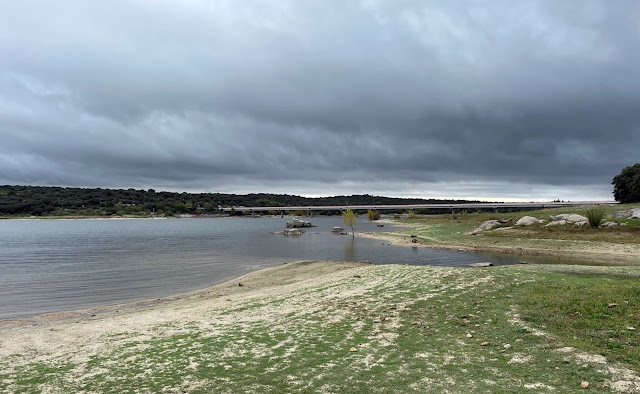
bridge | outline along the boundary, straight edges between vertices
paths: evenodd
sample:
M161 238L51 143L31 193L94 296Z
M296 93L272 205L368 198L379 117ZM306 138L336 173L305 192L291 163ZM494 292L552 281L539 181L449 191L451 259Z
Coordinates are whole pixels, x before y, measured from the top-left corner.
M353 210L371 210L375 211L388 210L413 210L444 209L450 209L452 212L473 209L495 210L508 208L531 209L556 208L564 207L583 206L614 205L619 204L614 201L570 201L568 202L507 202L473 203L414 204L392 205L362 205L320 206L255 207L238 206L228 207L219 207L224 212L230 212L233 210L237 212L250 212L252 213L273 211L281 214L286 211L303 211L307 212L318 211L343 211L349 208Z

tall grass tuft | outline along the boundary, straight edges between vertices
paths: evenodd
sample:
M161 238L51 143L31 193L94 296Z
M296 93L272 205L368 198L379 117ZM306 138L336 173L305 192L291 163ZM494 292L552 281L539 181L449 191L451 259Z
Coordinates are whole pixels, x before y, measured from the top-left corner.
M587 217L589 224L591 228L598 228L600 225L604 217L605 211L603 207L595 207L589 209L585 212L585 216Z

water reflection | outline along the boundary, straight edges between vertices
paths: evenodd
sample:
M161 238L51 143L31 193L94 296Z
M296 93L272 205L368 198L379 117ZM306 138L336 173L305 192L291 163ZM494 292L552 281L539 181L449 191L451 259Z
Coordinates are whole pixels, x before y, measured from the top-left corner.
M347 261L353 261L355 260L356 252L356 245L355 240L353 237L344 243L344 259Z

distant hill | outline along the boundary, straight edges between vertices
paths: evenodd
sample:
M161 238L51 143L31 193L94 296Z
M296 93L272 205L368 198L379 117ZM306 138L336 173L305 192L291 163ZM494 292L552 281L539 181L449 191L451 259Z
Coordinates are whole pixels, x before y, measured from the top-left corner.
M5 185L0 187L0 215L10 215L59 216L72 215L95 216L107 216L127 214L165 214L170 215L180 213L219 213L218 206L308 206L331 205L383 205L470 202L465 200L447 200L385 197L366 195L355 195L311 198L284 194L267 194L263 193L242 195L215 193L195 193L157 192L153 190L85 188L26 186L13 186Z

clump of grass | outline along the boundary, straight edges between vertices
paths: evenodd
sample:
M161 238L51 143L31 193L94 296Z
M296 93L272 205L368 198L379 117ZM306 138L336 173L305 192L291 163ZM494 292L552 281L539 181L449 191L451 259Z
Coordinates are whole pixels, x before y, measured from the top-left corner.
M587 217L589 224L591 228L598 228L600 225L604 217L605 211L603 207L595 207L589 209L585 211L585 216Z

